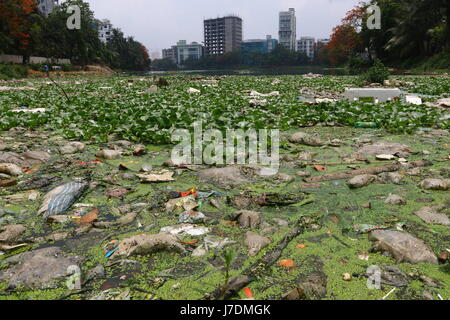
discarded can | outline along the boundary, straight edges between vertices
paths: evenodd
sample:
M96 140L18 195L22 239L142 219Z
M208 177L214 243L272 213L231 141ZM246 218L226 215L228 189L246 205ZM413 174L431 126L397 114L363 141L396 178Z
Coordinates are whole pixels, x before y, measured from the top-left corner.
M355 128L377 128L380 126L375 122L356 122L355 124Z

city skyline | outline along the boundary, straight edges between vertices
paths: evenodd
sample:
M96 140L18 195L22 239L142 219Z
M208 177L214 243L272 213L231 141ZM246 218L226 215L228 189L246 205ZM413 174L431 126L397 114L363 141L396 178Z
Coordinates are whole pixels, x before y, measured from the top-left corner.
M151 52L169 48L179 40L196 41L203 44L203 21L206 19L235 14L243 19L244 39L259 39L271 34L274 38L278 38L279 12L295 7L297 18L297 39L303 36L309 36L317 38L328 38L334 27L340 23L346 12L350 10L357 4L359 0L318 0L314 1L302 0L258 0L256 7L254 1L230 0L225 3L221 1L194 0L188 3L180 0L168 0L163 2L151 0L132 0L133 5L123 8L123 2L118 0L87 0L98 19L109 19L114 27L120 28L125 34L133 37L144 44Z

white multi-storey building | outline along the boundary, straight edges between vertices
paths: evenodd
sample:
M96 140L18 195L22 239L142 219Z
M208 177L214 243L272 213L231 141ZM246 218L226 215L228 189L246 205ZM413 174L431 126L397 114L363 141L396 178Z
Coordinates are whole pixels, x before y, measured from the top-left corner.
M290 7L289 11L280 12L279 17L279 44L290 50L295 51L296 47L296 22L295 9Z
M197 60L201 58L203 55L203 46L200 44L196 42L191 42L193 43L188 44L186 40L180 40L175 47L176 57L176 63L179 65L183 65L184 62L189 59Z
M46 17L52 12L53 8L59 4L59 0L36 0L38 8Z
M112 25L110 21L106 19L103 20L99 21L98 22L98 27L99 39L104 43L108 42L111 39L113 26Z
M317 43L322 43L324 45L328 45L328 44L330 41L330 39L319 39L318 38Z
M311 37L301 37L297 42L297 51L302 52L306 54L310 60L314 60L315 50L315 38Z

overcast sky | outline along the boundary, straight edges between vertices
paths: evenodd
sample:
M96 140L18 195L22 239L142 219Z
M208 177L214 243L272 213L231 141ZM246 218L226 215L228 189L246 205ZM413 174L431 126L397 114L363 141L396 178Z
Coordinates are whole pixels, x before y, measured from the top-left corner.
M95 14L96 18L103 19L108 18L115 27L119 27L127 35L131 35L144 44L150 52L157 51L175 44L179 40L203 42L203 19L212 18L229 14L238 14L243 20L243 39L252 39L263 38L270 33L274 38L278 38L278 11L285 11L289 8L295 8L297 20L297 38L304 36L312 36L316 38L328 38L334 26L338 24L345 14L357 4L360 0L158 0L87 0Z

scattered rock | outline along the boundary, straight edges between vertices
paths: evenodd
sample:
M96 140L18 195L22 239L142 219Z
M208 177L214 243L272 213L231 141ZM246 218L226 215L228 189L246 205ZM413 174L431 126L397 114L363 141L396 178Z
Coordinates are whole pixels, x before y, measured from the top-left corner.
M246 233L246 237L244 242L245 246L249 249L249 256L255 256L258 252L271 243L271 241L269 238L261 236L253 232L249 231Z
M374 156L382 154L395 155L406 158L410 155L411 151L409 147L403 144L397 143L380 142L376 142L376 143L364 146L358 150L358 153L365 155L372 155Z
M439 224L443 225L450 226L450 220L448 216L444 214L438 212L446 208L446 207L445 203L441 205L430 207L431 206L426 206L422 208L415 213L418 216L424 221L431 224Z
M425 275L420 275L420 280L427 286L437 288L441 287L441 286L440 282Z
M85 146L86 145L80 142L71 142L65 145L60 148L60 153L65 155L69 154L73 154L84 150Z
M129 212L129 213L122 217L116 220L116 224L119 225L126 225L130 224L134 222L138 216L138 213L136 212Z
M273 219L272 219L275 223L282 227L287 227L289 226L289 222L285 220L279 218L275 218Z
M237 212L239 224L241 228L249 228L253 229L257 228L260 224L261 222L261 218L259 213L254 211L242 210Z
M0 243L14 243L17 238L28 229L24 226L19 224L14 224L16 225L8 225L1 227L0 228Z
M422 181L421 181L419 185L422 188L426 190L440 190L445 191L450 189L450 179L426 179Z
M301 132L297 132L289 137L288 140L293 143L296 143L305 145L310 146L314 146L318 147L319 146L323 146L327 144L327 142L323 142L317 135L312 135L307 133Z
M296 172L296 175L300 177L309 177L311 174L308 172L303 171L300 171Z
M403 179L403 175L400 174L396 172L392 172L386 173L386 172L378 175L378 177L379 177L386 182L389 183L397 184L397 185L401 184L401 183Z
M31 151L23 153L20 155L25 158L29 163L43 163L48 161L52 157L47 152L43 151Z
M125 239L120 242L118 250L114 252L112 256L121 256L123 255L128 257L134 255L144 255L160 251L171 251L181 253L186 252L182 245L178 243L178 239L174 235L166 234L157 234L147 235L143 234L141 235L133 236Z
M221 185L235 186L244 183L251 182L242 172L241 167L234 167L216 168L206 169L199 172L198 173L199 180L202 182L212 182Z
M406 204L406 200L399 196L394 194L390 194L386 200L385 201L386 204L395 205L404 205Z
M153 171L148 173L142 174L138 174L137 176L144 182L164 182L175 181L174 177L173 179L174 172L172 171L167 170L163 169L164 170L157 171Z
M360 188L368 185L373 182L376 178L376 176L365 174L363 175L359 175L354 177L347 182L347 185L351 188Z
M102 157L103 158L109 160L115 159L121 156L122 152L117 150L102 150L98 152L97 152L96 156L98 157Z
M10 163L0 163L0 173L4 173L11 176L19 176L23 174L23 173L22 169L18 166L14 164Z
M15 288L19 286L23 286L30 289L49 289L56 288L59 280L67 276L71 273L69 267L73 266L77 268L81 258L73 256L67 256L57 247L48 247L45 248L19 254L6 259L6 262L16 262L16 265L0 273L0 281L7 280L9 288Z
M369 240L374 241L374 250L388 251L390 253L397 259L397 263L404 262L416 263L425 262L436 264L438 263L437 257L427 245L421 240L416 238L408 233L389 230L376 230L369 233Z
M323 263L318 256L312 255L307 258L304 262L305 265L311 267L313 271L309 273L300 275L297 281L296 288L290 291L281 298L288 300L319 300L325 298L327 291L327 276L323 270Z

